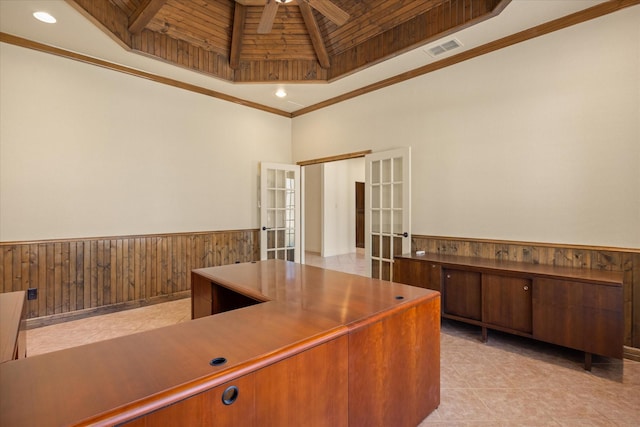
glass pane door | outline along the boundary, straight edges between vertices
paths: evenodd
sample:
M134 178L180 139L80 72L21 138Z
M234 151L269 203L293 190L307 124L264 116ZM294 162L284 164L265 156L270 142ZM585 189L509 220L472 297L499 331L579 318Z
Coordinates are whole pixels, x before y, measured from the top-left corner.
M300 170L299 166L283 164L262 163L261 168L261 259L281 259L300 263L300 208Z
M410 147L379 153L374 153L366 156L365 219L366 240L365 247L370 261L371 277L386 280L393 280L392 273L394 256L410 252L411 248L410 211Z

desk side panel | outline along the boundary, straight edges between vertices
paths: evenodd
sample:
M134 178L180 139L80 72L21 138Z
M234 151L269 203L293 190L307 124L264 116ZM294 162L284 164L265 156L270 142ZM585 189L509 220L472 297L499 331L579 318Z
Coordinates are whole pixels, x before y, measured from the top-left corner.
M437 294L408 309L382 318L370 324L366 324L351 331L349 336L349 425L384 426L416 426L440 405L440 298Z

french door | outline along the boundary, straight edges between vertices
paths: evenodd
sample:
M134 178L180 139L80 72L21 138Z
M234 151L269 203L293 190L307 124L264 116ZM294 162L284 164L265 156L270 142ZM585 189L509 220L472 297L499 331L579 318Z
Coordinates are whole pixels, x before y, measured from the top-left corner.
M393 261L394 257L411 251L410 185L410 147L365 155L365 245L371 277L386 280L393 280Z
M300 229L301 220L300 199L300 166L296 165L268 163L261 163L260 211L261 221L261 240L260 244L261 260L272 259L281 259L300 263L301 234Z

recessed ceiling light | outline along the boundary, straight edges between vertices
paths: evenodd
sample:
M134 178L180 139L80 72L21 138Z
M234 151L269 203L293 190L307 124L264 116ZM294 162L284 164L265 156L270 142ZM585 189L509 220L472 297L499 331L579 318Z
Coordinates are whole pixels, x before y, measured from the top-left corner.
M56 18L49 14L49 13L43 11L39 11L32 14L37 19L42 22L49 23L55 23L57 22Z
M275 94L277 97L282 98L286 97L287 95L286 91L283 89L281 88L277 90Z

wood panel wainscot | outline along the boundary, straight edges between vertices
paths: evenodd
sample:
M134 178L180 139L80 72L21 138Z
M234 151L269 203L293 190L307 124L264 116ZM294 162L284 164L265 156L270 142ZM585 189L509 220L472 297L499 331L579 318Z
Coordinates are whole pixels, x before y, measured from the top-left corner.
M192 271L193 320L168 327L0 364L0 426L110 425L155 426L264 426L300 425L335 426L416 426L440 404L440 294L434 291L278 260L272 260L199 269Z
M483 342L487 340L489 329L499 330L579 350L585 352L585 369L591 370L591 354L622 359L624 330L623 311L622 273L561 267L535 265L510 261L498 261L469 257L429 254L407 254L395 258L394 277L396 281L441 291L443 300L441 316L481 326Z
M37 297L27 301L26 311L28 328L149 304L190 296L190 271L198 268L253 261L259 259L259 242L258 229L183 233L22 242L0 242L0 293L34 289Z

